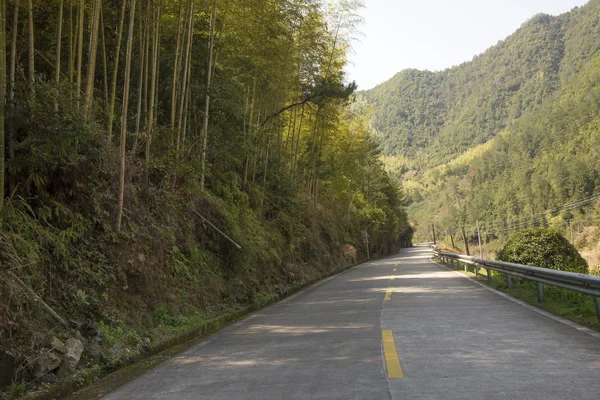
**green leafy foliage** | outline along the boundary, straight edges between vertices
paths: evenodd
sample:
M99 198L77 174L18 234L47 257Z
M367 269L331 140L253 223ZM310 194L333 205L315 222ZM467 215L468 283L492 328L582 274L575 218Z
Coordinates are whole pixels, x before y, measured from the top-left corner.
M513 234L510 238L505 246L498 254L498 259L502 261L511 262L526 265L572 272L587 273L588 267L586 262L577 251L574 246L569 243L567 239L552 229L538 228L523 230Z
M523 24L515 33L467 63L438 72L410 70L402 71L390 80L362 94L370 104L375 105L374 126L384 140L384 154L410 158L407 168L429 168L448 162L470 148L488 141L522 115L539 109L541 104L580 71L600 47L600 40L596 32L599 16L600 2L593 0L585 6L556 17L540 14Z
M386 165L397 176L403 180L411 217L419 228L420 239L428 239L431 223L435 223L441 236L455 235L464 226L469 240L476 245L476 226L479 221L485 244L496 239L502 245L507 234L520 228L551 227L569 235L568 221L579 226L594 226L600 215L593 201L560 213L559 206L593 197L600 185L598 119L600 71L598 24L600 17L600 1L594 0L561 16L539 15L526 22L515 33L467 63L439 72L403 71L391 80L361 95L374 107L373 125L381 136Z
M126 60L125 48L133 49L131 82L123 82L124 65L115 59L121 2L101 2L104 24L93 83L83 73L81 89L91 83L94 89L92 109L83 108L84 94L71 73L90 71L91 9L84 12L85 21L78 26L79 3L64 5L62 38L57 38L58 2L33 2L35 83L19 65L27 65L28 32L18 29L14 98L7 110L7 183L4 195L12 195L0 211L0 268L15 274L61 316L77 325L82 335L102 338L102 362L111 368L121 364L120 345L137 348L141 338L185 328L204 316L267 303L295 286L331 273L344 266L343 244L356 246L360 260L366 258L365 230L370 238L370 255L385 255L409 244L413 234L405 211L402 185L387 174L368 123L370 109L354 102L355 84L347 81L344 71L361 1L343 0L332 8L317 0L245 0L217 1L217 26L212 82L207 89L209 3L184 0L150 1L138 6L131 20L132 7L125 7L124 33L134 21L134 35L121 41L119 60ZM21 361L38 350L30 347L34 333L52 331L57 327L4 274L0 274L0 297L14 299L0 318L0 348L20 349ZM106 133L110 102L101 95L116 71L116 114L121 113L125 83L130 84L129 113L112 119L112 138ZM83 27L83 40L77 40L70 25ZM194 73L188 82L183 82L185 61ZM75 58L65 44L79 42ZM204 115L208 116L207 149L204 139ZM149 99L156 71L156 99ZM124 149L114 133L124 130ZM209 114L205 114L206 95L210 97ZM62 47L61 59L55 60L59 43ZM188 58L186 49L191 37L193 45ZM114 224L123 211L119 230ZM55 81L56 66L63 67ZM180 96L189 84L188 96ZM121 188L120 173L125 171Z

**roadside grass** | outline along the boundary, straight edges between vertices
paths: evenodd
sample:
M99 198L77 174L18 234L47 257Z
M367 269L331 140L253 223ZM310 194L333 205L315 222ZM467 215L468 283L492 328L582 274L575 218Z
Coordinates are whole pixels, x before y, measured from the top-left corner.
M569 320L593 330L600 332L600 322L597 317L594 302L591 296L584 295L564 289L553 287L549 285L543 285L544 291L544 300L542 303L538 302L537 288L535 282L527 281L513 282L512 289L509 290L506 283L505 275L492 270L492 280L491 284L488 282L487 269L479 268L478 276L475 275L473 266L469 265L466 273L464 269L464 264L460 264L459 268L446 265L445 266L491 287L528 304ZM437 260L440 265L445 265Z

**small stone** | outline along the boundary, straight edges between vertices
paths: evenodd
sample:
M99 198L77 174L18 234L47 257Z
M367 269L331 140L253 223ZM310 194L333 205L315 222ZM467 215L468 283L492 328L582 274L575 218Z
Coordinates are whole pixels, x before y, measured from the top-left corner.
M102 348L98 343L92 342L86 347L85 352L90 358L97 359L99 358L102 352Z
M66 352L63 358L63 363L61 367L58 372L60 378L70 375L74 373L78 365L82 355L84 348L83 343L79 340L74 338L70 338L65 342Z
M58 377L53 373L49 373L49 374L42 376L39 380L40 383L44 383L54 385L58 381Z
M145 255L142 253L141 252L138 256L138 258L139 262L143 262L141 263L145 262L146 258L145 260Z
M151 343L151 339L147 337L143 337L142 340L143 346L146 350L150 349Z
M54 350L59 353L61 354L65 354L66 353L66 349L64 344L61 340L54 336L53 336L48 339L47 343L47 347Z
M63 360L56 354L48 350L43 350L43 352L38 359L35 365L34 370L34 375L36 378L40 378L48 374L60 366Z
M76 331L75 335L75 339L79 340L80 342L85 343L86 341L86 340L81 334L79 330L77 331Z

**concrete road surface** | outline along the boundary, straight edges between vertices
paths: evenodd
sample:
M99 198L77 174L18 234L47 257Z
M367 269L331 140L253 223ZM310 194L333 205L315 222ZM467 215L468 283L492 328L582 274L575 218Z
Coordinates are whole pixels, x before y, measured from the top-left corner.
M312 399L600 399L600 339L514 302L430 261L430 250L419 246L383 260L364 264L326 281L223 330L109 395L104 399L211 399L220 400L255 399L259 400Z

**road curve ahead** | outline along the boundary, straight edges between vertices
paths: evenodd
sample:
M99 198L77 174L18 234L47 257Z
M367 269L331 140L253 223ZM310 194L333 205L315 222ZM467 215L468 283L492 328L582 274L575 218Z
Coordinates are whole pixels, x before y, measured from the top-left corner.
M524 307L430 261L431 252L426 248L416 247L386 259L364 264L315 286L223 330L109 395L104 399L220 399L257 399L261 400L308 399L600 399L600 339Z

